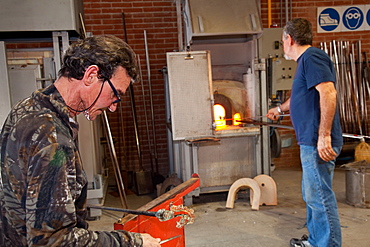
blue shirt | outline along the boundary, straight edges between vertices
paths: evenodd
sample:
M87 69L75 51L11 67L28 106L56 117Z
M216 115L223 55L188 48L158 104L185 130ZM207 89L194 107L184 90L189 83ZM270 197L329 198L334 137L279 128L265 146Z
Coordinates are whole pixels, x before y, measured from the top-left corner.
M315 88L315 86L323 82L330 81L334 83L336 82L335 71L333 64L328 55L323 51L314 47L310 47L297 59L297 67L293 83L290 101L290 109L291 117L296 134L297 140L299 145L317 146L320 119L320 98L319 93ZM338 147L343 145L342 130L340 124L340 119L337 109L333 121L331 133L333 147Z

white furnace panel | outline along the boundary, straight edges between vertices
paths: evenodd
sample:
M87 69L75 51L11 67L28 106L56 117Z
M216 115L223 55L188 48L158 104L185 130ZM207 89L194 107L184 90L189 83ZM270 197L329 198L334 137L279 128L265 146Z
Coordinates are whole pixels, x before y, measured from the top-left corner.
M9 81L11 100L11 104L14 105L21 100L29 96L38 89L42 88L40 81L37 81L38 78L41 78L41 64L36 64L31 65L29 64L24 64L20 65L9 65L8 68L9 77Z
M52 0L54 1L46 0L1 0L0 17L1 15L0 28L0 32L15 32L19 31L23 32L28 31L62 31L73 30L80 34L81 27L80 14L83 15L83 0Z
M172 132L173 140L183 140L189 138L193 138L209 136L213 135L213 130L212 126L213 120L213 97L211 69L209 51L198 51L194 52L175 52L167 53L167 61L171 114Z

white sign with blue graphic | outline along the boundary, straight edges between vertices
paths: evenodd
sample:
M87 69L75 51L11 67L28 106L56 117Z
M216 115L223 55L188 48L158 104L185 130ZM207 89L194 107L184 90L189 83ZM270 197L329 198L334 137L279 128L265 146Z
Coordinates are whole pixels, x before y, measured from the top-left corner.
M340 13L341 8L326 8L319 12L318 24L319 26L323 31L321 32L333 32L337 31L338 28L340 23L341 23L341 17L339 11Z
M317 22L318 26L318 33L333 32L358 31L370 30L370 5L357 5L355 6L346 6L326 7L322 7L318 8L318 18Z
M365 30L370 30L370 5L367 5L366 8L366 21Z

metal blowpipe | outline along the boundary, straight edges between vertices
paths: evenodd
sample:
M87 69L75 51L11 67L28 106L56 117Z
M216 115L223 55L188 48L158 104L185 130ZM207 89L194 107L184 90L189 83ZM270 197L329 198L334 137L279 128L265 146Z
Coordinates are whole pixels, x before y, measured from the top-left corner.
M182 205L172 205L170 206L170 210L161 209L155 212L151 211L144 211L127 209L108 207L93 205L89 205L86 207L91 208L105 210L115 211L127 213L137 215L142 215L159 218L157 219L160 221L165 221L170 220L176 217L180 217L180 220L176 223L176 227L178 228L182 228L184 226L188 224L192 224L194 221L195 216L194 214L194 210Z

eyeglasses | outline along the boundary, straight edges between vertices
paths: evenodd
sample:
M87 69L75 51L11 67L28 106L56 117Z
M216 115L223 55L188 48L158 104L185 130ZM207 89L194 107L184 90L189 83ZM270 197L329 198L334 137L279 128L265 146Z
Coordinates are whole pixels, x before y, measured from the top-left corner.
M118 92L114 86L113 86L112 82L108 79L107 80L114 94L117 98L117 100L113 101L112 104L117 103L118 103L122 100Z

